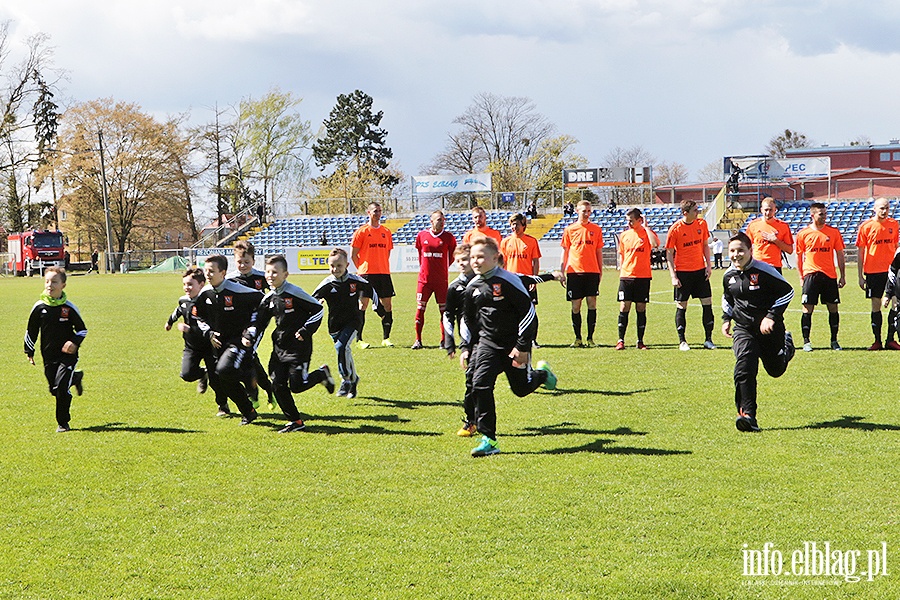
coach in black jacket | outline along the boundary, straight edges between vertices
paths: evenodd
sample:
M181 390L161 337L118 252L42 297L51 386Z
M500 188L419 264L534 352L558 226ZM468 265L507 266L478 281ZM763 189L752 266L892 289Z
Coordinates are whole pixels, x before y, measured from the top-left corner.
M736 428L740 431L761 431L756 421L757 373L760 359L768 375L777 378L783 374L795 351L791 333L785 331L783 315L794 294L792 286L772 266L752 258L752 243L746 233L740 232L730 239L728 249L732 267L723 275L723 316L722 333L733 340L733 349L736 359L734 370L735 402L738 413Z

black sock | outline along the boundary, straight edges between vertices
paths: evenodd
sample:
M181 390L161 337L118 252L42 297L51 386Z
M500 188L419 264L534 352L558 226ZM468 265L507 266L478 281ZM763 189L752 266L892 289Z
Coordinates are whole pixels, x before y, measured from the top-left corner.
M872 330L876 343L881 343L881 336L883 321L883 319L881 311L871 312L871 324Z
M812 313L803 313L801 316L801 330L804 343L810 343L810 337L812 318Z
M595 329L597 316L597 309L588 309L587 314L587 338L592 340Z
M715 324L715 319L712 307L712 305L702 305L702 317L706 340L711 342L712 338L712 334Z
M891 308L888 314L888 325L887 329L886 342L893 341L896 331L896 327L897 309Z
M360 314L360 324L357 336L357 339L361 342L363 339L363 330L365 325L366 315L366 311L361 309Z
M582 317L580 312L578 313L572 313L572 319L573 329L575 334L575 338L579 341L582 337L581 333L582 321Z
M387 311L382 319L383 335L383 339L388 339L390 336L393 322L392 313L391 311Z
M839 326L840 316L838 312L829 313L829 323L831 334L831 338L832 342L836 342L838 338L838 334Z
M618 318L618 340L624 340L628 325L629 317L629 312L620 311Z
M680 342L685 342L686 340L685 336L686 324L686 309L680 308L676 308L675 316L675 320L676 330L678 334Z
M647 318L645 311L637 311L637 339L639 343L643 343L644 333L646 328Z

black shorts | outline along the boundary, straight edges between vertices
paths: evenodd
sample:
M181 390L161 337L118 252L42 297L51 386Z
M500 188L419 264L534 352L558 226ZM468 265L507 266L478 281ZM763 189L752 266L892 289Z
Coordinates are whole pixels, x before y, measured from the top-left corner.
M359 275L367 280L372 286L376 294L381 298L385 298L392 297L396 295L390 274L365 274L367 275Z
M818 305L819 299L826 304L839 304L840 302L837 279L832 278L821 272L815 271L805 275L803 279L801 304Z
M883 297L888 277L888 272L882 273L869 273L865 274L865 283L866 281L865 292L866 298L879 298Z
M688 301L691 297L699 299L710 298L712 295L710 283L706 275L705 268L700 270L687 272L683 271L676 271L676 275L682 286L674 288L674 298L675 302L683 302Z
M641 303L645 303L649 302L650 289L651 285L651 278L621 278L618 293L618 301L627 301Z
M566 283L567 299L570 300L582 299L586 297L596 297L599 293L600 273L568 273L566 276Z

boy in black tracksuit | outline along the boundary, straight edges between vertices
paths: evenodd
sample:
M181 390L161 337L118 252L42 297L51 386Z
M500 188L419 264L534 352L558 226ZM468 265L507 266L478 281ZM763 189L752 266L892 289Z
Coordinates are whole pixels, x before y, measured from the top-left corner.
M352 355L352 343L357 337L363 323L363 312L360 307L362 298L372 299L376 314L383 315L383 309L371 283L359 276L347 271L349 263L347 253L343 249L335 248L331 252L327 261L331 272L312 293L313 297L327 304L329 309L328 320L328 330L334 342L338 361L338 367L342 382L336 395L351 398L357 397L359 378Z
M167 320L164 330L169 331L180 318L183 322L176 327L182 332L184 343L180 378L188 382L197 381L197 392L201 394L206 392L208 385L212 386L216 394L217 405L227 407L227 399L222 393L215 372L215 361L212 347L198 323L194 303L207 280L201 268L194 266L187 269L182 278L185 295L179 298L177 306ZM201 366L201 362L205 362L206 368Z
M69 389L74 385L79 396L83 390L82 386L83 372L75 369L78 361L78 351L87 334L87 328L76 306L68 300L64 291L67 277L65 270L59 267L46 268L44 278L45 290L40 299L33 307L28 320L24 343L24 351L32 365L34 365L35 344L39 336L44 369L50 392L56 399L56 418L58 425L57 432L69 432L70 410L72 397Z
M505 373L513 393L520 397L528 395L543 384L549 389L555 389L556 379L545 362L541 361L533 371L529 368L530 354L537 326L535 311L530 296L517 275L509 273L499 266L499 248L493 239L478 239L472 246L470 253L472 268L478 275L467 285L464 297L464 317L469 336L460 346L460 360L464 364L468 361L468 369L471 373L472 395L474 402L474 417L477 431L482 434L481 442L472 451L473 456L484 456L498 453L494 391L497 375Z
M254 268L255 260L255 248L251 242L241 240L234 244L234 255L237 271L227 274L226 279L235 281L248 288L257 290L265 294L268 287L264 272ZM262 388L267 393L269 409L274 409L274 399L272 386L258 356L254 354L253 359L254 367L248 371L247 377L244 383L254 408L258 408L258 388Z
M794 353L794 345L790 332L785 331L783 315L794 294L793 288L774 267L752 258L752 243L746 234L740 232L730 239L728 249L732 267L723 275L723 334L733 339L733 349L736 359L734 370L735 402L738 413L736 428L740 431L760 431L756 418L757 406L757 376L760 359L768 375L777 378L784 373Z
M322 382L330 394L334 392L334 382L327 364L312 372L308 370L313 348L312 338L322 321L324 310L322 305L300 288L287 282L288 270L286 259L281 254L266 259L266 278L272 290L261 301L258 312L258 325L247 330L246 345L257 345L271 319L275 318L276 326L271 336L273 348L268 367L275 398L289 422L279 433L287 433L302 430L305 426L291 393L300 393Z
M241 425L249 424L259 416L249 400L243 381L247 379L249 370L253 368L253 349L245 347L242 339L246 330L255 324L259 305L263 297L262 293L226 279L227 259L220 254L207 257L204 269L207 282L195 302L198 325L212 345L216 359L216 373L221 383L222 392L235 403L242 415Z
M449 357L453 358L456 352L455 335L456 327L460 326L460 337L467 340L470 336L467 329L461 330L466 324L462 318L465 290L475 274L470 265L470 252L471 246L467 244L461 244L454 253L455 258L461 272L458 278L449 285L443 318L443 323L445 334L444 345ZM463 420L464 424L456 434L462 437L471 437L477 430L475 422L475 404L472 389L472 369L466 368L466 389L463 402L465 416ZM535 276L529 275L514 274L521 282L525 289L529 290L531 286L550 281L561 281L561 273L558 271ZM535 313L535 322L537 318Z

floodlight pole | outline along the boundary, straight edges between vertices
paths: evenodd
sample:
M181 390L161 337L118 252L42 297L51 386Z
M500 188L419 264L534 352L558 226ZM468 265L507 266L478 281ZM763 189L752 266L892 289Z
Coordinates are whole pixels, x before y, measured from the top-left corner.
M105 224L107 243L107 268L108 272L112 272L112 250L111 227L107 182L105 170L105 161L102 134L102 131L98 131L99 147L101 170L101 184L102 194L105 216Z

